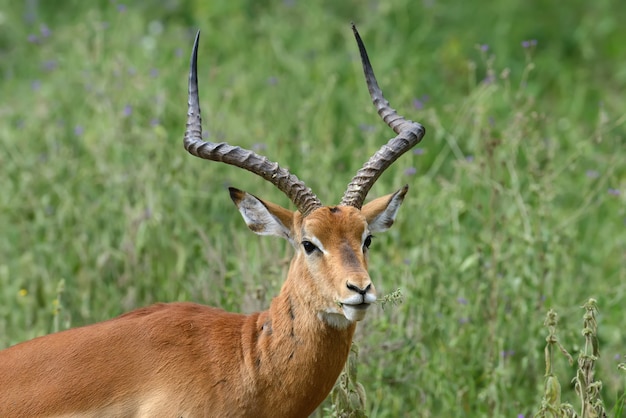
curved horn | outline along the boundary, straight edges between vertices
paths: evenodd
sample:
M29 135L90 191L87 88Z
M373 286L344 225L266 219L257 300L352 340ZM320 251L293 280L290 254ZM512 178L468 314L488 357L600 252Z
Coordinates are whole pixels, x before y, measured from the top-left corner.
M380 175L395 161L403 154L421 141L425 133L425 129L421 124L407 120L390 107L389 102L385 99L377 82L364 45L360 36L354 24L351 25L358 45L365 77L370 95L379 115L398 135L390 140L375 153L356 174L349 184L342 198L341 205L353 206L360 209L369 191Z
M204 159L221 162L242 168L260 176L271 183L288 196L304 217L313 210L321 206L321 202L310 189L294 175L274 162L249 150L236 146L232 146L224 142L218 143L207 142L202 139L201 114L197 81L197 54L200 32L198 32L195 39L191 59L189 76L188 99L188 109L186 129L184 137L184 147L190 154Z

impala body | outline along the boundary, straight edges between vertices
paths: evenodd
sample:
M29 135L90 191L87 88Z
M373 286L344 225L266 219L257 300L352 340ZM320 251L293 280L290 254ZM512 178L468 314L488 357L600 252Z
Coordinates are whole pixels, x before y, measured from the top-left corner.
M232 187L229 193L249 228L257 234L284 237L293 245L295 253L282 289L267 311L244 315L192 303L157 304L130 312L110 320L41 337L14 346L0 352L0 417L305 417L312 413L330 392L347 359L356 325L376 298L375 288L367 271L367 254L373 233L385 231L391 226L407 191L407 187L362 205L367 193L380 174L403 153L421 140L424 134L422 126L399 116L382 97L360 38L353 27L360 50L367 82L379 114L398 134L369 160L350 183L339 206L323 206L312 192L292 174L253 152L223 143L216 144L202 141L196 69L198 36L194 45L189 82L189 112L184 144L187 150L198 157L232 164L262 176L287 194L298 210L292 211Z

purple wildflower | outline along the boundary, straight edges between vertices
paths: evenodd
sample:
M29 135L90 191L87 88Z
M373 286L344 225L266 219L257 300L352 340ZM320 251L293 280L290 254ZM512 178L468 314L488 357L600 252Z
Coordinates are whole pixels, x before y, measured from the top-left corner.
M484 44L480 45L480 47L481 51L486 52L489 50L489 46L487 44Z
M410 176L415 175L417 171L415 167L410 167L406 169L405 168L404 174L408 176Z
M82 125L76 125L74 129L74 133L76 136L80 136L84 133L84 129Z
M495 76L492 74L488 74L482 81L483 83L487 85L493 84L495 81Z
M514 355L515 353L515 351L513 350L502 350L500 354L503 359L505 359Z
M42 37L45 38L49 37L51 35L51 31L49 27L45 24L42 24L40 27L40 32Z
M608 191L609 194L615 196L619 196L621 193L619 189L611 188L609 188Z
M28 42L33 43L37 43L39 42L39 38L34 34L29 34L27 38Z
M533 47L537 45L537 40L535 39L531 39L533 40L525 40L521 42L522 47L526 49Z
M425 152L423 148L416 148L413 150L413 154L416 155L423 155Z
M133 110L131 105L128 104L124 106L123 112L123 116L128 117L132 114L132 110Z
M586 176L589 178L596 178L600 175L598 171L594 170L587 170L586 172Z
M52 71L56 69L58 65L56 60L48 60L43 63L43 69L46 71Z

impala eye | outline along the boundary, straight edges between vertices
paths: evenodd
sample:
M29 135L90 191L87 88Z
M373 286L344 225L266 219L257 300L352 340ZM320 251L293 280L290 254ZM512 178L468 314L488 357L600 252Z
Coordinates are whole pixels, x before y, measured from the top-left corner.
M365 240L363 245L364 249L364 250L369 248L371 244L373 236L372 235L368 235Z
M313 244L312 242L305 240L301 243L307 255L309 255L312 253L316 250L318 250L318 247Z

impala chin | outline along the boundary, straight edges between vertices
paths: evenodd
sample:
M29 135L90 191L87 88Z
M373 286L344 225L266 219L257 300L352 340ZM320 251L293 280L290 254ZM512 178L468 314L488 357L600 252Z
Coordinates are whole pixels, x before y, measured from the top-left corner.
M355 305L343 304L342 307L343 313L346 319L351 322L355 322L363 320L366 314L366 312L370 305L369 303L360 303L362 304Z

